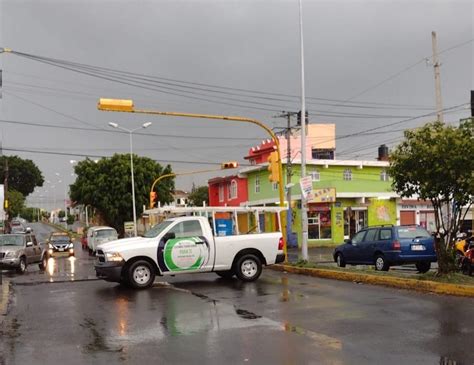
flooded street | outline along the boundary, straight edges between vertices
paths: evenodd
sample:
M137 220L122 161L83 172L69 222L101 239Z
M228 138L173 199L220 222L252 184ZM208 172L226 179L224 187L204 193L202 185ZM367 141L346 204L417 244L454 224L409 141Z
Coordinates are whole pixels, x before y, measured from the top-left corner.
M226 281L214 274L186 275L172 278L166 283L160 277L150 290L136 291L95 279L93 268L94 259L81 249L76 241L76 258L62 257L50 259L45 273L32 266L25 275L5 274L4 278L12 283L12 295L8 313L1 326L0 364L106 364L185 363L324 364L399 363L422 364L471 364L474 359L469 345L474 335L474 325L468 320L474 313L471 299L442 296L288 274L266 270L256 283L243 283L236 279ZM35 227L37 235L47 228Z

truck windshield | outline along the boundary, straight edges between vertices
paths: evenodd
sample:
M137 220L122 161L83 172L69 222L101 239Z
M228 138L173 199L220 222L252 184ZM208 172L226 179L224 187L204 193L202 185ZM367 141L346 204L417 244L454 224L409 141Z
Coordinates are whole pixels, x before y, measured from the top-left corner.
M12 235L3 235L1 236L0 237L0 246L23 246L24 240L22 236Z
M148 238L152 238L156 237L166 228L173 222L165 220L165 221L162 222L154 226L144 234L144 237Z
M98 230L97 233L97 237L108 237L117 235L116 231L112 229L107 229L103 230Z

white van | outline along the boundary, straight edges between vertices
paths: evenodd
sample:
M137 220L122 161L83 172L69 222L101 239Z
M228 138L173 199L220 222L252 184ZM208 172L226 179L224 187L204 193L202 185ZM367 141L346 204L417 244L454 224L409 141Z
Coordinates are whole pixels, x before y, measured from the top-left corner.
M98 245L104 243L118 239L118 235L116 230L114 228L106 226L96 226L88 229L87 234L87 243L90 254L95 253Z

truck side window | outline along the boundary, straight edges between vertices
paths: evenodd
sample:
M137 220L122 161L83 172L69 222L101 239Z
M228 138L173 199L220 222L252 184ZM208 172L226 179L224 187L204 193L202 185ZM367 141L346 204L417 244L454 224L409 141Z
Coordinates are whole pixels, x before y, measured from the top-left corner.
M197 220L187 220L189 221L184 221L177 224L172 228L171 228L169 232L171 232L175 233L176 238L182 237L203 236L203 234L201 226L199 221Z

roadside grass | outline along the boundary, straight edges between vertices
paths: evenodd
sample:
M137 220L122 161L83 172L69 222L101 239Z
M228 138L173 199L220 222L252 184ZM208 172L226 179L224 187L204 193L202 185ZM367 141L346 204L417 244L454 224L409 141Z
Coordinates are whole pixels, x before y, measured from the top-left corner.
M421 274L413 271L391 270L385 272L377 271L372 267L368 266L349 266L342 268L335 266L330 266L322 264L307 262L301 260L293 263L289 263L287 265L304 268L311 268L329 270L340 272L351 272L355 273L389 277L408 278L423 281L431 281L443 283L466 285L470 285L474 286L474 276L463 275L462 273L458 272L451 273L443 276L437 276L436 271L430 271L424 274Z

